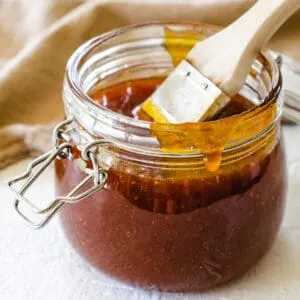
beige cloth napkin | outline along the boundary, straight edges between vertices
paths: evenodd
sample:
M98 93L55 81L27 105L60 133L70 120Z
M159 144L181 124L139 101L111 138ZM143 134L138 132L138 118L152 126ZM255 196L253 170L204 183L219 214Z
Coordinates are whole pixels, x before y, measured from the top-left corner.
M51 129L55 122L62 119L64 114L61 96L62 84L66 62L71 54L80 44L94 36L115 28L129 24L150 21L172 21L176 20L187 21L199 21L224 25L230 23L251 6L256 1L246 0L193 0L135 1L101 1L51 0L1 0L0 5L0 112L0 169L27 155L46 151L50 147ZM296 13L282 28L271 42L270 47L300 60L300 13Z

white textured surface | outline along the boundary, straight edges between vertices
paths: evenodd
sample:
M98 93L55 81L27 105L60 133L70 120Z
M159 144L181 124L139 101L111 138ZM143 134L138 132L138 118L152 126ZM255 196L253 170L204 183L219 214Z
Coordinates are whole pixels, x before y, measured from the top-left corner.
M107 278L89 267L86 263L82 261L68 243L63 235L57 217L44 229L39 231L32 230L24 225L15 214L12 207L11 198L1 184L0 189L0 300L42 300L70 299L74 300L125 299L146 299L183 299L228 300L257 299L281 299L296 300L300 299L300 179L300 126L284 127L289 175L289 185L288 204L283 225L277 240L272 249L259 264L243 277L229 285L221 287L213 291L196 294L187 294L183 295L175 294L149 293L135 289ZM50 197L53 192L53 183L51 171L49 171L43 181L34 187L34 196L37 200L40 194ZM0 172L0 183L23 170L28 161L24 161L12 167Z

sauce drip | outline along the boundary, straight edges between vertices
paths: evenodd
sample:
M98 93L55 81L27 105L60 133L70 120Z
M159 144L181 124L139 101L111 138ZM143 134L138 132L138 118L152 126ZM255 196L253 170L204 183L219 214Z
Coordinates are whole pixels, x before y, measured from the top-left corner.
M194 150L203 152L207 170L213 172L219 169L223 151L226 145L230 144L230 138L232 140L234 132L239 135L244 134L245 139L255 135L255 132L259 133L255 127L256 125L246 121L247 117L241 116L241 118L230 118L221 124L217 122L212 123L208 122L200 122L196 124L181 124L175 128L173 124L151 124L152 134L157 137L164 151L180 152L185 151L192 151ZM196 43L208 37L211 33L206 31L200 32L195 30L180 32L173 30L172 27L165 27L165 48L170 55L175 66L183 60ZM244 98L238 95L231 102L225 109L215 116L214 120L216 121L223 118L233 116L249 110L255 106ZM261 125L265 126L273 121L276 115L276 106L274 105L264 112L264 116L260 115L260 121L259 129L263 129Z
M203 33L198 31L198 32L194 30L182 32L172 30L172 27L165 27L164 33L165 35L164 46L170 55L172 59L174 66L176 66L186 57L188 53L193 47L196 43L206 38L206 35Z

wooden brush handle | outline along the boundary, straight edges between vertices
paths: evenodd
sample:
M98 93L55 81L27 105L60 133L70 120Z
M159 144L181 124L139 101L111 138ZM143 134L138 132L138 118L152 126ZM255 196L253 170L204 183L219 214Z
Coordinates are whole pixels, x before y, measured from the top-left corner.
M226 28L213 36L204 41L197 44L188 54L187 59L203 74L209 78L223 90L227 95L232 96L238 92L243 84L253 62L259 51L290 16L300 8L300 0L259 0L255 5L236 21Z

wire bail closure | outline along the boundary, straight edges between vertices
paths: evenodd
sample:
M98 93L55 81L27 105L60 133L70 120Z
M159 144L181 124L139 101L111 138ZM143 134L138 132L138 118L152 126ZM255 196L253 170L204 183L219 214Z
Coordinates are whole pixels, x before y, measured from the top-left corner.
M58 124L53 131L53 149L33 160L28 166L26 172L8 181L6 186L11 194L14 196L14 207L17 212L26 222L28 224L35 229L39 229L46 225L63 206L66 203L76 203L86 198L90 195L104 187L108 178L108 174L106 170L100 169L96 153L98 146L109 143L105 140L99 140L88 144L82 151L82 158L86 161L92 161L93 170L92 174L87 175L80 183L65 196L58 196L45 207L41 208L24 196L26 192L40 176L49 165L56 159L73 159L72 152L71 137L68 133L67 127L73 122L72 117ZM15 185L21 182L23 182L22 186L17 189ZM92 186L84 190L84 187L92 185ZM26 213L21 209L22 207L26 209Z

